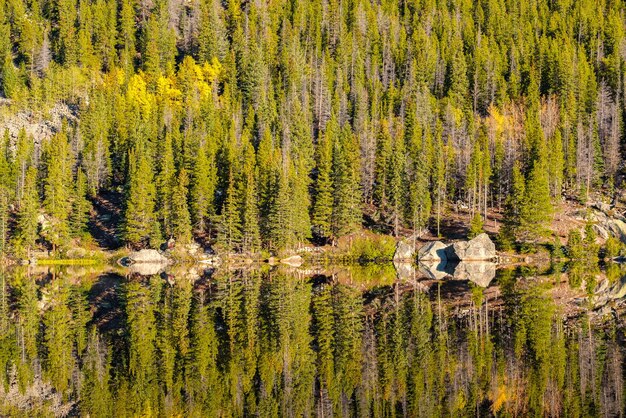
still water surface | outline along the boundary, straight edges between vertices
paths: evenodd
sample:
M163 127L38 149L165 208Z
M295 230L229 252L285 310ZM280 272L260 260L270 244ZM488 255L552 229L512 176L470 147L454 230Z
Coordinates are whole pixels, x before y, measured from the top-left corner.
M0 416L79 416L102 417L147 416L215 417L386 416L434 417L517 416L613 417L625 415L623 292L626 287L626 272L617 269L599 282L591 277L573 278L556 270L542 277L526 269L500 270L485 288L469 280L434 280L419 275L398 279L392 266L374 266L367 268L298 271L285 268L221 271L184 270L149 276L96 272L70 268L51 271L13 270L0 273Z

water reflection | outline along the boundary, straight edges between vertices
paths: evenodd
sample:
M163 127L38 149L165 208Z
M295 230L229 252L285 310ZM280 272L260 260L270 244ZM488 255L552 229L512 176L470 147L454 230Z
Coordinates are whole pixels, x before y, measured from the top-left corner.
M624 413L624 324L619 319L626 287L626 272L607 270L594 280L584 271L574 272L578 286L558 266L540 276L532 268L499 270L494 280L478 279L492 275L491 267L463 266L464 275L436 281L415 273L412 280L396 280L394 266L328 267L317 269L265 268L249 271L223 269L212 271L178 269L149 276L62 269L49 272L18 269L0 274L0 416L72 415L109 416L388 416L619 416Z

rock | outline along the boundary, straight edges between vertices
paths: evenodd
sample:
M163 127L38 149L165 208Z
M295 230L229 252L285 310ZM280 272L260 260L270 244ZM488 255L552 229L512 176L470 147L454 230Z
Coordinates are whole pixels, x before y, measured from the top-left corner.
M607 222L606 227L611 234L615 237L619 239L626 244L626 222L618 219L612 219Z
M473 261L481 261L494 260L496 257L496 252L495 245L491 240L487 234L483 233L468 241L459 241L446 248L446 255L448 260Z
M626 298L626 275L619 280L610 284L608 280L603 280L597 285L592 299L595 310L606 305L612 301L618 300Z
M425 261L432 261L447 260L446 251L447 246L440 241L434 241L428 243L419 249L418 254L418 258L420 262Z
M413 238L402 240L397 243L395 252L393 257L393 261L397 262L404 261L413 261L415 256L415 248Z
M609 238L609 232L603 226L596 224L595 223L592 227L595 232L597 236L603 240L605 240Z
M471 262L461 261L455 266L453 277L458 280L468 280L484 288L488 287L490 283L496 275L496 264L492 262L485 262L475 261Z
M144 263L161 264L169 264L170 260L166 257L156 250L150 249L144 249L132 253L127 257L126 257L130 264L140 264Z
M288 265L294 267L299 267L303 264L303 260L301 256L298 255L294 255L280 260L280 263Z
M411 280L415 278L415 271L414 264L411 262L394 261L393 264L397 274L397 278L401 280Z
M611 213L612 209L611 205L603 202L595 202L592 206L605 214L609 215Z
M429 279L434 280L440 280L444 278L450 274L446 270L446 262L436 261L419 261L419 269L420 273Z

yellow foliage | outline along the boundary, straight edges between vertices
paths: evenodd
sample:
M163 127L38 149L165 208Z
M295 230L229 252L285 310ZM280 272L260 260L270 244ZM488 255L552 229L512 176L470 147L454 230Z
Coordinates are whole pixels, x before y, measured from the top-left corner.
M146 83L143 76L143 72L132 76L128 83L126 94L126 98L129 106L134 108L138 108L143 116L146 117L150 115L153 109L154 103L154 98L147 90Z
M182 97L182 92L178 89L173 86L174 84L171 78L160 75L157 81L157 98L161 101L166 102L172 107L176 107L180 106Z
M492 396L493 401L492 408L493 412L495 413L499 412L502 407L504 404L508 399L506 386L502 383L498 388L496 393L495 395L497 396Z
M210 64L207 62L205 62L202 69L204 73L205 79L208 83L212 83L217 80L218 80L221 75L223 69L222 65L216 57L213 57Z

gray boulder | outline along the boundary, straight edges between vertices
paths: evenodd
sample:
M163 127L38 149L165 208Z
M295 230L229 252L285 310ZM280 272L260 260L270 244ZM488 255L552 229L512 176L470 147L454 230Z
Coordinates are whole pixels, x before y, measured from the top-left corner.
M397 243L395 252L393 257L393 261L397 262L404 261L413 261L415 256L415 248L414 244L413 239L409 238L409 239L402 240Z
M490 283L496 275L496 264L492 262L485 262L477 261L469 262L461 261L455 266L453 277L458 280L468 280L483 288L488 287Z
M420 262L427 261L443 261L447 260L446 250L447 246L440 241L435 241L425 244L418 252L418 258Z
M446 255L448 260L473 261L481 261L494 260L496 257L496 250L495 245L491 240L487 234L483 233L468 241L459 241L446 248Z
M145 263L158 264L169 264L170 260L159 252L159 251L151 249L144 249L131 253L127 258L128 264L134 264L138 263L141 264Z
M619 239L626 244L626 222L619 219L612 219L607 222L606 226L609 232L615 237Z

